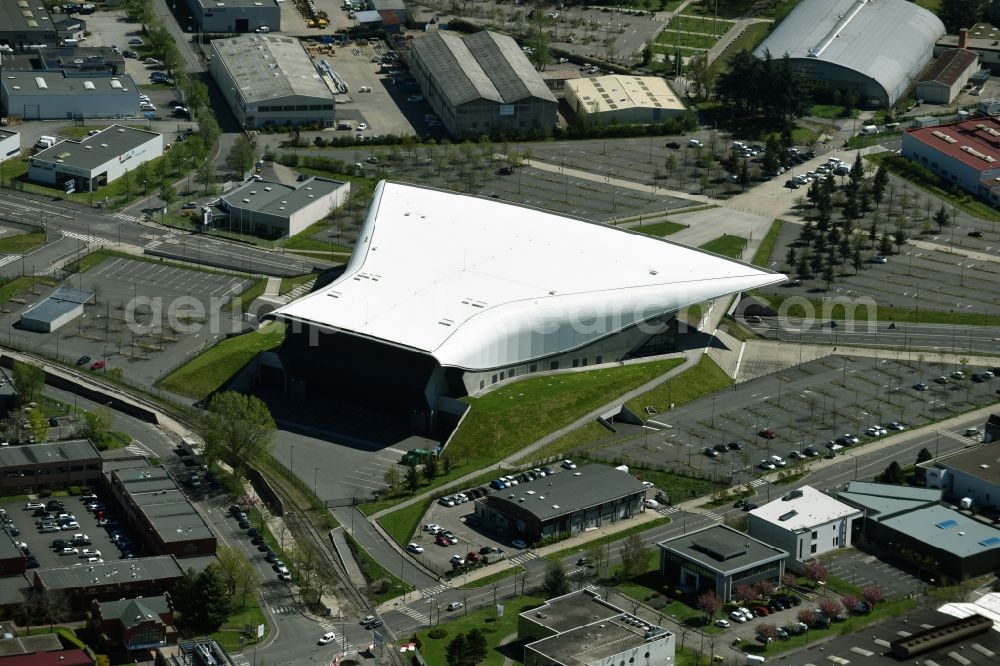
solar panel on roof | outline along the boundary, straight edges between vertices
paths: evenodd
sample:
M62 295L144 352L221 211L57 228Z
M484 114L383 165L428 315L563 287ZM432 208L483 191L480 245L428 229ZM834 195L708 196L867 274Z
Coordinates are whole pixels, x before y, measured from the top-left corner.
M954 527L958 525L957 521L953 519L949 519L938 523L935 525L940 529L948 529Z

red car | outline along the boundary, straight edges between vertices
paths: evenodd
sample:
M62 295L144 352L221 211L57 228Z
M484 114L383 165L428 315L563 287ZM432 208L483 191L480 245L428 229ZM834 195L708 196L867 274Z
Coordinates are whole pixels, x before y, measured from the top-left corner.
M482 560L483 556L478 553L474 551L470 551L467 556L467 560L474 562L478 562Z
M778 435L773 429L768 428L762 430L758 432L758 436L768 440L775 439Z
M435 543L440 546L447 546L451 545L450 541L442 534L435 538Z
M98 360L93 362L90 366L90 370L99 370L105 367L105 360Z

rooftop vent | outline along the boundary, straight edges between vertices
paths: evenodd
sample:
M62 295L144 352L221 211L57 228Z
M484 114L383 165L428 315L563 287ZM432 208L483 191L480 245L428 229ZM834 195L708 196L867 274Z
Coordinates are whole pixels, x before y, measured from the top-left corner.
M48 89L47 83L43 77L38 76L34 78L36 84L39 89Z
M89 90L94 90L95 88L95 84L91 81L87 80L89 81L84 81L83 84L84 89Z

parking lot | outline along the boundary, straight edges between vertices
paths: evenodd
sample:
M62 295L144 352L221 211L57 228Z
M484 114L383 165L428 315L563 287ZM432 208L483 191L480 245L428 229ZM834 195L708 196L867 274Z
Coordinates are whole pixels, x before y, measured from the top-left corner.
M68 280L64 285L96 292L96 304L87 305L83 314L52 333L38 333L20 329L17 323L22 312L47 297L54 289L40 284L22 294L10 303L11 309L0 314L0 331L6 328L7 336L23 347L42 350L69 363L90 364L104 361L104 371L120 367L125 378L150 387L167 371L184 362L190 354L241 326L240 315L222 310L222 306L252 283L242 278L111 256L91 269Z
M731 391L693 402L677 413L669 411L669 403L651 405L657 412L653 419L668 426L658 432L620 427L619 439L608 438L607 445L587 455L609 461L616 460L638 466L661 466L684 473L694 473L729 483L744 483L774 470L762 469L759 462L774 455L781 457L789 470L832 452L826 445L849 433L860 441L852 449L879 438L864 434L868 428L877 424L887 429L891 421L899 421L908 429L980 406L995 402L998 380L977 382L947 378L943 384L932 381L958 368L930 362L923 363L865 357L830 356L735 385ZM716 456L705 455L704 449L719 446L726 450ZM926 391L913 388L917 383L926 383ZM816 455L799 457L810 447ZM738 451L729 447L730 442L740 444ZM770 429L774 438L760 436ZM980 369L967 368L967 374ZM962 433L951 435L962 440Z
M882 588L886 596L892 598L900 598L912 594L921 594L927 585L908 573L889 564L873 555L863 551L854 549L845 549L833 552L833 557L826 562L830 575L862 588L876 585Z
M51 568L86 565L80 553L60 554L51 546L55 540L72 540L75 535L80 534L88 536L91 544L76 544L72 546L81 551L85 548L101 552L99 558L108 563L126 558L110 535L115 532L121 533L130 543L128 552L139 558L143 553L142 543L130 537L124 525L98 526L97 512L87 510L81 497L62 497L33 500L44 504L53 499L65 503L65 513L72 514L79 526L70 529L42 532L34 522L40 518L33 515L34 510L25 509L26 501L6 502L2 505L20 533L12 538L17 542L23 542L35 557L40 568ZM111 520L115 520L115 508L103 498L106 505L105 516ZM54 511L48 515L56 516L60 512Z

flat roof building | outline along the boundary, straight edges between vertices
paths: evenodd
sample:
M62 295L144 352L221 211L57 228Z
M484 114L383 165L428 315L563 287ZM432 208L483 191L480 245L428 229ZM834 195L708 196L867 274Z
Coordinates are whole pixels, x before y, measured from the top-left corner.
M68 192L96 191L137 167L162 155L164 142L162 134L120 125L113 125L95 134L76 140L64 140L34 155L29 161L29 179L38 182L55 186Z
M236 33L252 33L261 28L266 28L271 31L281 31L281 13L279 0L186 0L191 14L200 32L229 34Z
M499 533L523 539L529 543L561 534L575 534L627 519L643 512L646 486L629 474L605 465L589 464L574 470L568 470L527 482L489 495L476 501L475 508L478 519Z
M802 0L753 52L760 58L767 52L777 61L788 54L790 66L816 91L835 89L855 92L862 105L884 107L892 105L902 96L932 57L935 43L945 32L944 25L935 14L907 0Z
M20 316L18 327L31 331L45 333L50 333L83 314L85 305L92 302L96 299L96 293L65 287L57 287L47 298L25 310Z
M902 135L902 155L973 195L994 203L1000 203L1000 121L994 118L974 118L969 120L933 126L908 129Z
M436 422L440 396L473 393L526 374L610 363L640 355L645 344L661 339L677 309L725 294L783 281L785 276L724 257L643 234L500 201L384 181L377 186L355 249L343 275L328 285L265 316L301 324L299 332L290 332L278 354L288 375L296 379L307 394L324 395L337 388L328 378L338 375L354 396L372 394L383 404L397 397L407 403L407 413ZM412 248L423 248L418 258Z
M67 488L72 485L86 485L100 478L101 462L100 454L89 440L81 439L27 445L0 447L0 494L6 495L34 493L44 490Z
M699 594L708 591L714 592L725 602L731 601L735 587L746 584L751 585L761 580L772 581L777 588L785 569L785 561L788 556L787 552L725 525L718 524L658 543L660 550L660 573L665 579L667 585L675 586L691 594Z
M971 77L978 70L979 58L975 52L961 48L943 51L916 83L915 93L918 98L930 103L948 105L955 100Z
M4 129L0 129L0 162L19 156L21 151L21 136L19 132Z
M748 513L748 531L750 535L789 553L786 566L801 571L805 563L827 552L851 546L853 533L860 530L863 512L836 499L810 486L806 485L760 507Z
M184 570L174 557L168 555L110 562L88 564L81 566L33 570L33 586L36 591L55 590L64 592L67 596L73 615L77 618L90 609L91 600L106 601L159 595L172 590L177 581L184 575Z
M669 666L675 662L675 635L642 616L624 611L602 599L596 592L586 589L553 598L537 608L522 612L518 617L518 641L524 643L524 666L603 666L624 663Z
M64 71L9 71L5 69L0 84L0 106L6 110L7 115L18 116L26 120L56 120L102 118L116 118L139 115L139 88L129 75L109 76L102 72L97 72L89 76L70 76Z
M452 136L476 135L505 132L519 134L538 133L547 135L555 129L557 117L557 101L525 54L511 37L486 30L466 36L438 30L416 39L412 42L410 71L416 79L427 101Z
M87 23L75 16L68 16L64 14L50 14L43 3L32 3L27 0L0 0L0 56L12 52L34 51L39 46L50 48L60 46L64 39L82 37Z
M143 461L137 461L139 466L111 471L106 474L107 484L124 513L126 519L153 552L160 555L170 555L180 558L214 554L216 549L216 537L207 524L163 466L149 466Z
M302 125L324 128L333 127L335 115L334 95L298 39L268 35L246 35L235 38L212 40L209 69L219 88L240 124L247 129L269 126Z
M293 185L289 185L268 181L252 181L222 196L220 204L228 213L228 224L230 229L267 237L288 237L298 234L336 209L346 204L350 196L350 183L317 177L310 177Z
M927 487L938 488L957 502L963 498L970 498L977 509L982 509L1000 506L1000 444L994 443L962 450L922 464L926 471Z
M666 80L660 77L647 77L612 74L593 78L571 78L565 82L566 99L570 106L585 122L601 124L650 124L662 122L669 118L683 116L687 111L686 107L669 86Z

